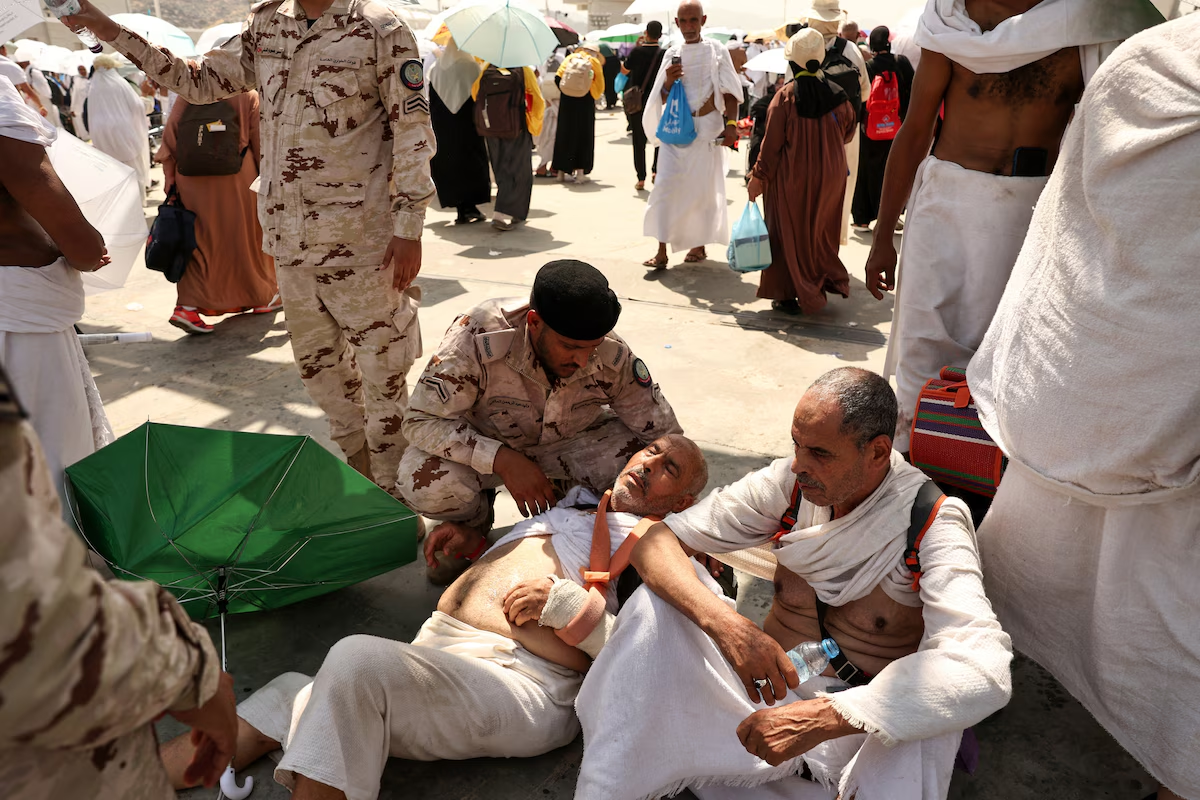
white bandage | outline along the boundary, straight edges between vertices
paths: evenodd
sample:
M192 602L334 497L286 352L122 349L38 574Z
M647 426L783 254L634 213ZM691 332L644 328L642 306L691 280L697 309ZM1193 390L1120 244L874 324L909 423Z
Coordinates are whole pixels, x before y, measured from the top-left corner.
M550 576L554 582L539 620L540 625L554 628L565 641L595 658L610 636L616 617L605 609L603 596L596 590L587 590L572 581ZM584 630L590 624L591 630Z

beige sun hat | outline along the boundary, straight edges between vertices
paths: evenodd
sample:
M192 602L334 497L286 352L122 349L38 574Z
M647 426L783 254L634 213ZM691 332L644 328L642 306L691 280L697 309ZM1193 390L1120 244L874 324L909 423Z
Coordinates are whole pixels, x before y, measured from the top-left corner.
M824 37L816 30L812 28L806 28L799 31L788 40L784 48L784 56L791 62L803 69L807 69L810 62L815 61L819 65L825 57L825 48Z

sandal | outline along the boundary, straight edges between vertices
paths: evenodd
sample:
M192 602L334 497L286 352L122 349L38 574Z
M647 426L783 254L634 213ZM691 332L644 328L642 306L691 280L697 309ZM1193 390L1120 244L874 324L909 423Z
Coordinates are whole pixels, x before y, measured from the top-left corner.
M638 181L635 185L635 190L640 191L644 191L645 187L645 181Z
M684 259L684 263L698 263L707 260L706 248L699 248L700 252L696 253L690 250Z
M668 265L668 258L656 256L641 263L643 266L655 269L666 269Z

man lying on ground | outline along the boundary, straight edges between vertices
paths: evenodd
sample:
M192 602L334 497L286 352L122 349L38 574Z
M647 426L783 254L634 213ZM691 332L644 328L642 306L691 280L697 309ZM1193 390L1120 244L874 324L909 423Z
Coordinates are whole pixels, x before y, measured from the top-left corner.
M579 486L556 507L518 525L444 592L437 609L410 645L361 634L348 637L332 647L315 679L294 673L282 674L239 706L238 769L282 746L286 753L275 772L276 780L293 789L293 800L320 798L374 799L378 795L380 778L388 756L424 760L535 756L572 742L580 730L572 705L583 676L615 620L617 577L623 552L617 550L644 517L656 517L689 508L707 483L707 467L698 446L681 435L668 435L635 454L604 498ZM607 524L609 579L589 573L596 590L583 589L584 569L595 568L591 554L595 528ZM186 735L166 745L162 755L177 788L191 751ZM609 511L597 520L597 504Z
M586 743L576 800L652 798L690 788L700 797L856 798L860 800L939 800L945 797L962 731L1005 705L1011 695L1011 646L984 593L972 520L961 501L921 491L928 479L891 449L897 400L885 379L864 370L846 367L819 377L798 403L790 431L796 452L652 526L633 551L632 560L646 584L626 602L611 637L589 672L576 704ZM762 631L723 602L718 588L684 554L729 552L775 541L775 601ZM784 651L806 641L835 638L846 660L802 685ZM919 548L919 580L904 562L913 516L926 520Z

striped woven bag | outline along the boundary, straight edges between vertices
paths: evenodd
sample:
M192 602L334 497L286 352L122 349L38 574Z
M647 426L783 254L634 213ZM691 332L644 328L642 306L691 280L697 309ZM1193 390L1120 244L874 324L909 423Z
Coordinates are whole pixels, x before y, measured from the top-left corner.
M927 382L920 393L911 435L910 462L936 481L993 498L1008 461L982 426L966 380L965 370L954 367L944 367L937 378Z

